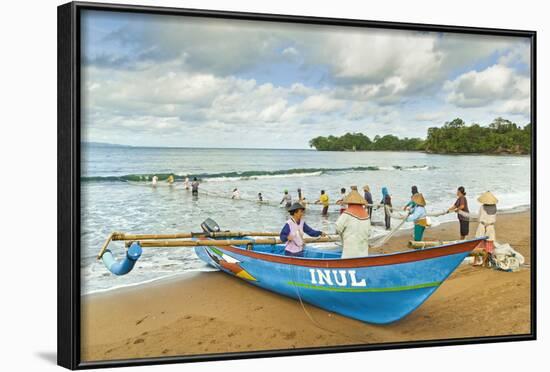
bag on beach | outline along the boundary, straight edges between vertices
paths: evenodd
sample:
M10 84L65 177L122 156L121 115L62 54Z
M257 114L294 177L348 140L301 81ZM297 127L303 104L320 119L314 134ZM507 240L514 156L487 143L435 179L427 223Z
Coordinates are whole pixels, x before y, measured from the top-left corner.
M495 247L494 251L490 257L490 264L498 270L509 272L514 272L519 270L521 266L525 261L524 257L518 252L513 249L508 243L504 244L499 244L495 242Z

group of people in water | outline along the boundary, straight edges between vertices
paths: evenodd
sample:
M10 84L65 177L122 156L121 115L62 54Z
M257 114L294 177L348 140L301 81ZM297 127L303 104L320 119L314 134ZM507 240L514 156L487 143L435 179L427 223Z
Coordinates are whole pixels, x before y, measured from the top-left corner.
M199 180L195 176L191 182L189 178L190 177L186 177L183 182L185 190L191 190L194 196L198 195L199 187ZM151 179L151 184L154 188L158 185L159 179L157 175L153 175ZM174 184L175 180L174 176L171 174L167 177L166 182L171 186Z
M382 199L378 205L374 205L369 185L363 187L364 195L360 194L356 186L352 186L348 194L344 188L340 189L342 196L337 202L341 207L339 216L335 224L337 234L341 236L343 244L342 258L347 258L368 256L372 212L373 208L385 207L385 227L390 230L390 222L393 209L390 193L386 187L382 187ZM285 244L285 255L294 256L304 256L304 234L314 237L325 236L324 232L312 228L305 223L304 216L306 208L302 192L298 193L303 198L293 202L286 189L281 203L286 205L290 216L280 232L280 239ZM498 199L488 190L477 198L481 205L477 218L479 222L475 236L488 238L479 245L482 251L481 261L473 264L487 266L489 257L494 250L496 216ZM419 192L417 186L411 186L411 200L402 208L406 213L405 221L414 223L413 240L422 241L425 230L430 224L426 208L426 201L423 194ZM465 188L461 185L457 190L457 200L447 209L446 213L456 212L458 218L460 239L464 240L469 234L469 227L471 216L469 211ZM328 212L329 199L323 189L321 195L315 202L323 205L323 216Z

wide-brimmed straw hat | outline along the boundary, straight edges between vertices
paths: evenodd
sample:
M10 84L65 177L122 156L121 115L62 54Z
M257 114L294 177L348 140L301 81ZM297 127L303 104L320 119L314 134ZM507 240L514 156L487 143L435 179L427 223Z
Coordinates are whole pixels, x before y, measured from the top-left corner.
M370 186L368 185L364 185L363 188L364 191L370 192Z
M305 206L298 202L294 202L288 209L288 213L289 211L290 213L300 209L305 210Z
M417 193L412 196L411 200L418 205L423 206L427 205L426 204L426 202L422 194L423 193Z
M498 203L498 199L489 191L487 191L478 197L478 201L483 204L492 205L494 205Z
M352 191L343 199L343 203L346 204L358 204L363 205L367 204L366 200L359 193L356 189L352 189Z

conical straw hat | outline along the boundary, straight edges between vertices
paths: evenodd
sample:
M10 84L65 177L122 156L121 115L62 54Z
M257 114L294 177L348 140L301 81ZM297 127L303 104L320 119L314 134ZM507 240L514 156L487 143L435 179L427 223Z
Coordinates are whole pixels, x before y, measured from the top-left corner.
M363 205L367 204L366 200L362 197L356 189L352 189L348 195L343 199L343 203L346 204L359 204Z
M426 202L422 194L423 193L417 193L412 196L411 200L417 204L417 205L424 206L426 205Z
M483 204L492 205L494 205L498 203L498 199L489 191L487 191L480 196L478 197L478 201Z

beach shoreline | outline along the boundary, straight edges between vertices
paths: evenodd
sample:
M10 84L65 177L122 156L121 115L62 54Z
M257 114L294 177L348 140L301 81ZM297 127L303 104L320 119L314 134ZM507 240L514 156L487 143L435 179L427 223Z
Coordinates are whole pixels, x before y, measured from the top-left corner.
M497 224L497 241L509 243L525 257L527 266L514 274L462 264L420 308L398 322L384 326L368 324L320 309L259 288L221 272L192 272L157 280L150 283L81 296L81 357L83 361L115 360L119 359L302 348L475 337L530 333L531 273L530 269L531 219L530 211L500 214ZM458 222L446 222L426 230L425 240L458 240ZM410 237L410 230L397 233L385 246L371 250L370 254L389 253L403 250ZM471 223L470 238L474 233L478 223Z

